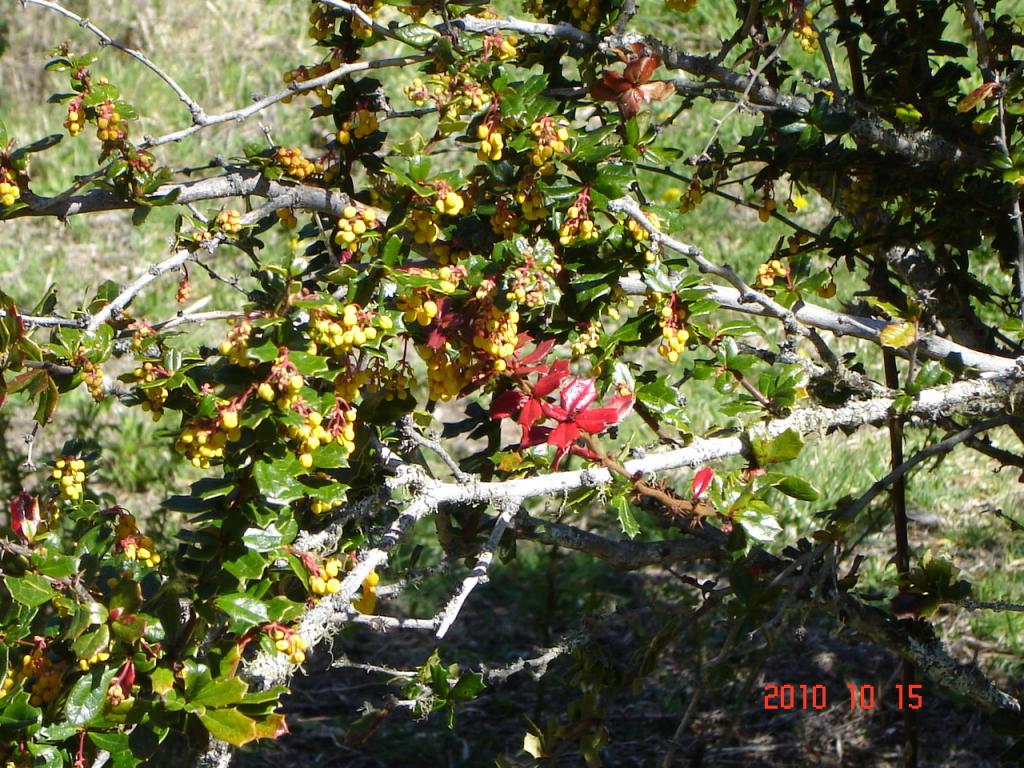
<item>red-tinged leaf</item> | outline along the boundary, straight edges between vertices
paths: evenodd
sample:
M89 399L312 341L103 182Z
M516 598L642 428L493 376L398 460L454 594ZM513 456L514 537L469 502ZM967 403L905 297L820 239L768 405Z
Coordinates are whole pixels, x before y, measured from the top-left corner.
M594 98L601 101L616 101L619 96L619 92L610 88L599 82L591 83L589 90L590 95Z
M706 467L697 472L691 484L692 493L695 498L699 498L706 493L712 482L714 475L714 471L711 467Z
M559 422L566 422L571 420L570 415L565 409L560 406L550 402L544 401L539 401L544 414L549 418Z
M585 445L574 444L569 447L569 453L579 456L592 461L598 460L600 458L598 454Z
M606 403L605 408L615 409L617 416L614 423L618 423L631 413L635 399L631 393L626 395L619 395L612 398Z
M988 82L980 86L959 101L957 105L957 111L963 113L971 110L989 98L996 94L1002 86L997 82Z
M652 101L658 101L663 100L675 93L675 88L674 84L668 81L655 81L638 86L637 90L641 92L644 100L648 103Z
M553 347L555 343L553 339L547 339L537 344L533 351L518 361L520 366L529 366L542 360ZM533 340L527 332L519 335L519 345L523 346Z
M522 448L545 444L548 442L548 438L552 431L552 427L538 426L533 426L528 431L524 431L520 446Z
M617 422L618 418L618 414L616 410L612 408L597 408L583 411L576 415L573 421L581 430L591 434L596 434L602 431L608 426Z
M580 430L573 422L564 422L554 428L547 438L547 444L563 449L576 441L580 436Z
M551 367L551 372L540 378L533 387L534 394L539 397L543 397L554 391L568 375L569 371L569 360L557 360Z
M619 98L618 104L622 115L628 119L637 115L644 104L643 92L638 89L632 89Z
M490 415L494 419L510 418L522 408L524 403L528 400L528 396L520 390L513 389L505 392L493 398L490 407Z
M659 61L656 57L648 56L643 56L636 59L627 65L624 71L624 78L632 84L643 84L648 82L653 74L658 65Z
M552 465L552 470L557 470L562 459L567 455L570 450L569 446L564 448L559 448L556 452L553 458Z
M530 398L522 408L518 421L521 427L525 430L529 429L532 425L541 419L543 415L542 403L534 398Z
M560 393L562 405L570 416L577 413L591 404L597 397L597 390L593 379L574 377L563 386Z
M434 326L427 335L426 345L431 349L435 351L444 347L447 342L447 340L441 328Z
M602 74L601 84L612 92L619 94L627 92L634 84L625 76L612 70L605 70Z
M11 525L16 534L27 543L33 542L41 520L39 504L37 498L25 491L23 491L9 501L9 508Z

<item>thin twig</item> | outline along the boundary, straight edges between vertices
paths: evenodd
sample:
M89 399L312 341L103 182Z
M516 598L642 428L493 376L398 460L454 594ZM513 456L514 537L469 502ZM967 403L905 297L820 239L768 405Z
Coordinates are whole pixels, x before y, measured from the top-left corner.
M91 22L57 3L50 0L22 0L22 5L33 5L54 11L74 21L80 26L98 37L102 45L113 47L138 61L150 70L168 85L182 103L189 109L194 123L201 124L206 118L204 110L171 76L140 51L130 48L119 42L97 27Z

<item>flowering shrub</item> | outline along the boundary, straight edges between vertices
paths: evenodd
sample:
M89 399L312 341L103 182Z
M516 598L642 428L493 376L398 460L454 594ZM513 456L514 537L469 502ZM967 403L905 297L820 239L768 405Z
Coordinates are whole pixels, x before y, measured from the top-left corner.
M948 560L929 555L911 570L904 505L895 501L893 603L874 609L857 592L856 528L869 504L926 458L966 444L1011 465L1017 455L976 436L1017 421L1024 242L1020 216L1022 79L1017 20L946 0L908 11L841 3L738 3L736 34L711 56L689 52L683 42L645 36L644 10L631 1L525 2L531 22L503 17L480 3L310 2L308 58L280 76L282 89L228 114L209 115L165 69L117 43L184 103L191 121L161 136L142 132L146 104L131 105L94 54L61 46L46 65L55 93L44 114L64 132L27 143L0 126L0 219L86 217L98 211L128 211L140 227L154 208L176 209L172 254L123 286L110 282L78 308L0 295L0 397L32 402L38 425L51 424L64 396L76 388L147 411L197 480L162 504L188 521L172 543L146 532L153 510L124 510L91 485L103 446L69 440L12 500L0 550L0 753L10 766L128 766L147 762L168 742L207 753L286 733L280 701L292 673L348 623L446 634L502 545L521 540L587 552L619 568L703 568L717 579L694 600L723 605L750 631L777 621L800 599L927 669L936 684L1007 716L1001 726L1020 734L1019 701L954 663L926 618L940 604L965 600L970 588ZM782 532L784 498L812 504L829 477L801 477L784 469L815 432L884 424L893 434L893 471L858 497L821 510L813 529ZM433 618L399 622L386 601L408 586L388 560L421 518L448 518L484 505L447 558L477 563ZM310 119L312 146L252 146L191 176L175 164L173 143L283 102ZM197 285L188 275L235 250L251 258L252 272L233 309L147 318L132 301L174 280L176 301L186 305ZM729 206L721 221L769 222L792 230L744 272L688 243L689 218L712 198ZM480 693L485 677L432 657L404 683L405 702L418 713L447 712ZM50 197L33 191L32 156L59 159L67 142L91 142L98 159L69 190ZM606 740L599 714L574 712L579 729L534 728L525 741L534 757L550 756L571 738L594 765ZM703 100L733 104L716 122L686 126L708 137L703 152L685 158L672 137ZM533 517L535 500L555 495L575 512L598 509L598 532ZM909 460L902 458L902 428L929 423L949 436ZM702 435L707 397L732 431ZM186 331L193 323L221 328L217 346L198 344ZM664 10L684 25L699 3L671 0ZM973 47L945 39L951 15ZM740 141L721 127L749 110ZM837 278L864 289L835 302ZM826 332L867 343L830 347ZM52 12L57 4L26 1L28 13ZM107 33L60 8L108 44ZM431 457L428 470L409 458L421 448ZM819 215L800 217L811 198Z

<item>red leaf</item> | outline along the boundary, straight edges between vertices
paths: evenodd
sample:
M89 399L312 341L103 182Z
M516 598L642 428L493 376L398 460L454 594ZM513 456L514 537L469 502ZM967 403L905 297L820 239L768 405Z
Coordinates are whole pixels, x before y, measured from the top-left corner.
M545 415L552 419L559 422L566 422L571 420L571 416L565 409L558 405L545 401L539 401Z
M563 386L560 393L562 405L570 416L574 415L591 404L598 397L594 380L574 377Z
M556 452L553 458L552 465L552 470L557 470L560 463L570 450L568 447L563 448L559 448Z
M532 426L528 432L524 431L523 439L521 441L520 447L530 447L547 443L553 428L541 426Z
M490 407L490 414L493 419L509 418L519 411L527 400L528 396L520 390L515 389L511 389L493 398Z
M653 74L659 63L656 57L648 56L644 56L636 59L630 63L625 67L624 74L625 79L634 84L642 84L648 82Z
M444 347L447 342L447 340L441 328L436 326L429 331L426 343L429 348L435 351Z
M618 412L613 408L597 408L580 412L574 419L574 423L578 425L580 429L591 434L596 434L604 430L608 425L616 423L618 419Z
M542 403L534 398L530 398L523 407L519 417L518 422L523 429L526 430L543 417Z
M607 402L605 407L616 410L617 417L613 423L619 423L632 411L634 398L632 394L626 395L618 395Z
M569 373L569 360L558 360L551 366L551 372L539 379L533 387L534 394L539 397L544 397L556 389Z
M563 422L554 428L547 438L547 443L563 449L580 437L580 430L573 422Z
M655 81L638 86L637 90L641 92L644 100L648 103L652 101L658 101L663 100L673 94L676 90L674 84L668 81Z
M714 471L711 467L706 467L697 472L691 484L692 494L696 499L704 495L710 486L714 475Z
M644 103L644 97L642 92L638 89L632 89L621 96L618 102L622 115L628 119L637 115Z
M548 339L537 344L533 352L519 360L520 366L531 365L542 360L553 347L555 343L553 339ZM524 333L519 336L522 346L533 340L528 334Z

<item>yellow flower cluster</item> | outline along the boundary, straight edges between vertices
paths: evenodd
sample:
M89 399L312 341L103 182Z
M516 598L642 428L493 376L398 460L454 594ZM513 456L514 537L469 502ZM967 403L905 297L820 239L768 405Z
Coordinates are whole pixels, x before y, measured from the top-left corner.
M318 41L324 40L332 34L335 29L334 16L332 10L326 6L314 2L314 6L308 18L309 24L308 36L312 39Z
M441 242L433 244L432 251L437 262L442 265L447 265L454 264L462 259L468 258L469 254L467 251L455 248L451 243L445 242Z
M228 234L236 234L241 231L241 213L235 209L225 209L218 214L215 221L216 225L223 231Z
M421 107L425 106L431 95L426 83L420 78L414 78L411 83L405 86L404 91L407 98L417 107Z
M687 213L695 209L703 200L704 196L702 186L695 177L688 186L685 192L680 195L679 202L679 208L682 213Z
M311 411L304 417L304 421L300 424L288 426L288 437L296 443L295 451L303 468L307 469L311 468L314 462L312 452L321 446L332 441L332 436L323 425L323 415L316 411Z
M518 53L517 49L518 39L515 35L510 35L509 37L502 39L496 49L497 55L499 59L504 60L512 59L516 57Z
M785 277L789 271L787 266L781 261L777 259L773 259L758 266L758 271L757 284L761 287L766 288L773 287L776 277Z
M343 564L341 560L332 557L325 561L322 568L318 568L310 575L310 589L314 596L323 596L337 593L341 587L341 582L338 578L339 573L343 570Z
M353 601L353 607L362 614L373 614L376 606L376 588L379 582L379 576L375 571L371 571L363 582L361 590L361 596Z
M422 326L429 326L437 315L439 310L437 302L433 300L427 292L416 291L409 296L402 296L397 298L397 306L404 313L403 318L407 325L414 322Z
M7 696L13 688L15 684L15 679L9 667L0 683L0 698Z
M304 384L304 379L301 374L293 370L284 358L280 357L275 361L275 365L268 380L261 383L257 389L257 396L268 402L276 402L278 409L287 410L299 399L299 394Z
M80 98L76 98L69 103L68 108L67 117L63 124L71 137L79 135L84 128L85 124L85 117Z
M17 185L8 180L2 175L0 175L0 205L7 206L13 205L21 196L21 190Z
M424 244L433 243L439 238L441 231L434 216L431 212L420 209L413 209L410 214L406 226L413 232L414 240L417 244Z
M341 506L341 501L336 499L329 502L319 499L312 499L310 502L310 511L315 515L320 515L337 508Z
M82 497L85 478L85 460L71 456L65 456L56 460L52 474L53 479L57 480L60 486L60 493L63 500L68 503L79 501Z
M344 121L336 136L340 145L349 145L353 140L364 138L379 129L379 121L375 113L363 108L356 110L351 120Z
M350 18L351 29L354 36L364 41L370 39L373 34L373 28L361 19L353 15ZM370 3L365 0L356 0L356 4L373 20L382 7L382 0L372 0Z
M226 357L232 364L242 367L252 367L256 362L248 358L247 353L252 330L252 326L246 321L242 321L229 330L226 337L219 345L219 352Z
M298 665L305 661L308 644L296 631L277 626L271 632L271 637L278 652L286 655L291 663Z
M326 74L341 63L340 57L336 56L313 67L300 66L284 74L282 79L286 84L306 82ZM326 107L330 106L332 102L330 95L326 88L320 87L311 91L318 96L322 105ZM294 96L290 95L282 101L286 104L291 103Z
M300 180L323 170L322 165L306 158L298 148L277 147L274 156L274 162L293 178Z
M502 372L507 369L507 361L513 357L518 339L518 322L520 318L519 312L513 308L503 312L492 304L483 323L478 323L472 342L474 348L493 358L493 371Z
M97 138L104 142L111 142L124 139L127 135L122 119L113 102L108 100L97 107Z
M770 220L777 207L776 201L770 197L765 197L762 202L758 210L758 217L761 222L766 223Z
M503 197L497 200L495 213L490 216L490 223L493 231L504 239L512 239L519 225L519 218L507 199Z
M100 402L104 400L106 395L104 386L102 369L90 360L86 358L81 363L81 368L83 379L90 395L95 402Z
M160 385L155 387L139 388L140 393L144 399L141 404L142 411L150 412L153 420L158 421L162 416L163 408L169 393L165 386ZM153 363L147 361L133 372L138 384L145 384L155 381L159 374Z
M425 345L418 347L418 352L426 363L427 371L429 398L436 400L447 401L456 397L469 382L468 374L474 362L469 352L465 349L457 355L454 360L450 357L451 344L445 344L444 348L434 349Z
M689 336L689 332L686 327L686 320L688 316L686 305L673 300L672 304L663 306L659 314L659 325L662 330L662 340L657 349L658 353L670 363L676 363L685 349Z
M350 205L343 209L343 217L339 220L334 238L335 243L341 247L355 253L359 252L361 243L368 239L369 234L377 228L376 216L370 208L365 208L361 211L355 206Z
M841 200L843 207L847 208L851 213L857 213L868 207L874 197L871 190L872 180L869 176L866 176L857 178L841 192Z
M464 208L466 203L464 198L457 192L450 190L439 190L435 202L435 207L439 213L453 216L457 216Z
M278 208L275 212L278 219L281 225L284 229L289 230L296 228L298 224L298 221L293 210L286 208Z
M56 698L61 690L61 673L56 669L49 669L49 670L37 676L37 677L31 688L31 694L29 702L32 706L37 707L43 706Z
M111 655L108 651L100 651L87 658L80 658L78 662L79 669L82 671L88 671L92 666L103 663L109 660Z
M602 4L602 0L568 0L568 4L571 14L577 25L583 30L589 32L595 29L603 14Z
M567 142L569 138L568 128L564 125L559 125L549 116L545 116L531 124L530 130L535 140L536 144L530 153L530 160L533 165L539 168L543 166L554 157L555 153L563 154L568 152Z
M349 366L339 372L334 379L334 389L337 397L348 402L354 402L359 396L361 388L369 382L371 375L368 369Z
M481 123L477 129L477 136L481 143L477 156L481 161L489 160L495 162L501 160L504 147L505 147L504 138L500 130L500 126L496 125L490 126L485 123Z
M533 221L545 219L547 214L543 198L536 185L536 179L532 177L524 177L517 182L517 188L515 194L515 200L521 206L524 218L528 221Z
M149 567L154 567L158 566L162 558L155 550L153 541L139 531L134 515L126 511L119 511L115 529L115 534L123 553L128 560L138 561Z
M368 310L361 309L357 304L345 304L339 319L336 306L328 306L312 311L310 323L309 336L315 348L314 353L329 351L335 355L342 355L377 338L379 333L378 328L382 331L390 330L393 325L390 317L386 315L378 315Z
M185 426L175 445L175 449L186 457L197 468L208 468L212 460L222 458L224 454L224 449L228 442L235 442L241 438L241 432L237 427L226 432L216 423L193 423Z
M587 213L576 206L571 206L568 210L559 231L559 241L561 245L566 246L579 242L597 239L599 234L594 222Z
M581 356L587 354L590 350L595 348L599 345L601 329L600 323L595 322L585 323L584 329L580 330L577 338L572 344L571 348L574 356Z
M793 29L793 35L799 42L803 50L807 53L813 53L817 51L819 46L818 40L819 34L813 25L813 13L809 10L805 10L798 20Z

